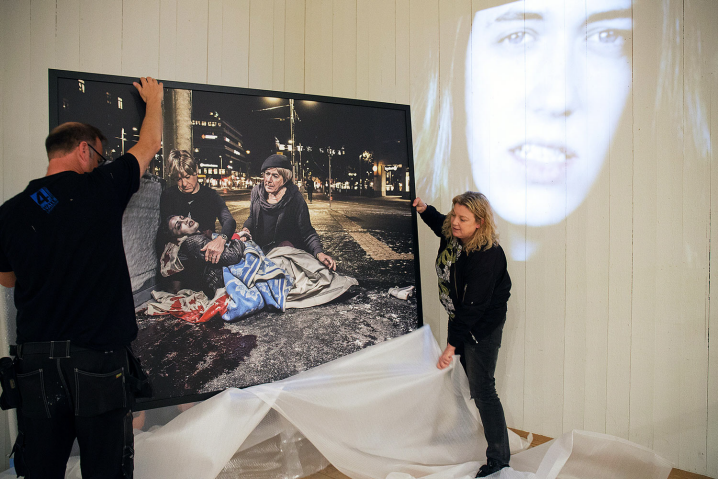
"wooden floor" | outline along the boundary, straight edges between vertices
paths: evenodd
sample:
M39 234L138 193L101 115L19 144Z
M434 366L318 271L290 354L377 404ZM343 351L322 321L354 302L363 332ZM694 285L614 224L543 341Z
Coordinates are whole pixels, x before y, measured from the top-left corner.
M308 479L351 479L337 470L334 466L330 465L329 467L319 472L308 477ZM668 479L710 479L710 477L688 472L674 468L668 477ZM532 444L528 447L534 447L547 442L551 440L552 438L545 436L534 434ZM529 434L527 432L515 429L511 429L522 437L526 438Z

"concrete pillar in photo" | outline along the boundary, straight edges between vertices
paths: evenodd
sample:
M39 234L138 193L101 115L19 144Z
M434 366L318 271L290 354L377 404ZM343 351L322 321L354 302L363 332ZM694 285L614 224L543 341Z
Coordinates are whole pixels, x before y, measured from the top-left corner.
M191 90L169 89L165 90L163 117L164 115L163 136L163 147L164 169L163 178L169 181L169 164L166 162L170 151L177 149L187 150L192 153L192 94Z

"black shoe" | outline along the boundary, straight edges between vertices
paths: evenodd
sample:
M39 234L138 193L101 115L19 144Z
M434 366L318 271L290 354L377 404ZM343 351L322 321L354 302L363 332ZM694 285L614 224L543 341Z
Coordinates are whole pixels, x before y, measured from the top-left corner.
M508 464L503 464L496 461L492 459L488 459L486 464L480 467L479 471L475 477L485 477L490 475L508 466Z

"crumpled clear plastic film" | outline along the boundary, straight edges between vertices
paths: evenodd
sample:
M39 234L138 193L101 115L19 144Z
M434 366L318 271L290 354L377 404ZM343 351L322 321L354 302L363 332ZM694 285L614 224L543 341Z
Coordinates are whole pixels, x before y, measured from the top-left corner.
M301 432L274 410L270 410L261 422L226 465L216 479L274 479L301 478L323 470L331 464L326 459L306 438Z
M230 389L183 412L163 426L135 435L135 478L156 478L226 479L238 477L256 479L297 478L314 473L331 463L341 472L355 479L447 479L473 477L485 458L486 444L476 409L470 398L466 375L456 359L449 368L440 371L435 365L442 351L427 326L417 331L368 348L281 381L240 390ZM512 467L492 476L503 478L647 478L666 479L672 466L648 449L618 438L594 433L574 431L539 447L527 449L529 443L510 431Z

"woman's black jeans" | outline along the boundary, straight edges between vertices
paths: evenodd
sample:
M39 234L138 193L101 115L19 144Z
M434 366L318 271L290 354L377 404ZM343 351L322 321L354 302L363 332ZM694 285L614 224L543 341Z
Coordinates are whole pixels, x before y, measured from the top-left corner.
M501 464L509 464L510 452L507 428L503 408L496 391L494 374L502 336L503 323L488 336L480 340L475 344L464 344L464 364L469 381L471 395L479 411L488 445L486 453L487 459L491 459Z

